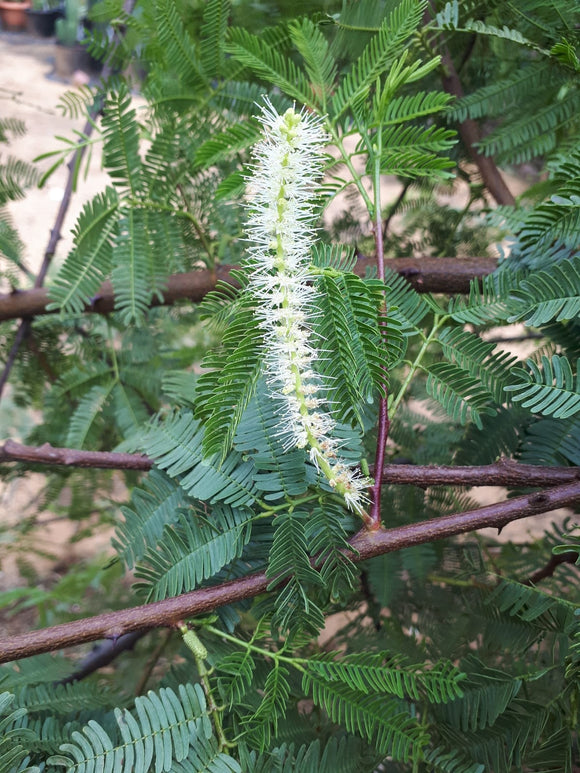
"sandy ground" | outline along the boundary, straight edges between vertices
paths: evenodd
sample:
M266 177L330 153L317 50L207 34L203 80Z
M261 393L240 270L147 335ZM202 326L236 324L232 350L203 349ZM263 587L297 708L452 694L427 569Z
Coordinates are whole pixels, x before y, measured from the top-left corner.
M1 150L3 159L8 153L31 162L39 154L63 146L54 136L74 137L74 131L82 128L85 121L64 116L57 106L63 94L75 85L54 77L54 41L37 39L26 34L0 32L0 116L20 118L26 122L27 134ZM31 190L25 200L10 205L10 210L24 242L26 263L33 272L40 265L65 185L67 171L63 165L50 178L43 189ZM71 543L76 526L52 520L49 513L44 513L43 544L59 559L64 556L69 562L108 548L109 534L97 540ZM71 244L70 231L83 204L107 184L107 177L100 168L100 154L97 146L86 177L82 176L68 213L54 263L56 268L66 255ZM4 523L15 521L35 507L35 498L44 476L35 475L0 487L0 518ZM504 530L502 538L516 540L526 539L529 531L539 537L545 524L562 515L551 514L513 524ZM9 394L0 409L0 422L11 429L7 436L18 438L35 417L28 417L24 420L6 415L12 411ZM473 493L481 503L486 503L503 498L504 490L485 488ZM17 578L14 565L6 564L0 576L0 589L12 586ZM398 187L395 181L386 181L385 200L393 200L397 195ZM514 178L507 178L513 193L519 193L526 185ZM460 207L465 193L458 189L456 203ZM47 159L39 164L42 170L48 169L51 162ZM39 572L45 571L41 563L37 568ZM48 562L44 568L49 569L52 564Z
M1 32L0 37L0 116L21 118L26 124L26 134L14 140L9 147L1 149L3 156L7 153L29 161L43 153L63 147L63 143L55 139L57 135L75 140L74 131L83 129L84 120L64 116L58 105L63 94L75 85L54 77L54 40L40 39L25 34ZM49 179L43 188L30 190L25 200L10 205L10 210L26 247L26 263L33 271L40 265L63 193L67 175L67 169L62 165ZM73 197L55 260L55 266L65 257L71 245L70 231L84 203L106 185L107 177L100 168L100 152L93 152L92 162L85 178L85 169L79 181L77 191ZM48 170L52 163L48 158L37 165L43 171Z
M54 40L37 38L21 33L0 32L0 117L17 117L26 123L26 134L0 149L3 160L10 155L30 162L42 153L62 147L62 143L54 138L58 135L75 140L74 130L82 130L85 121L64 116L58 105L63 94L76 86L54 76ZM42 189L31 189L24 200L10 204L9 210L25 245L25 263L34 272L40 267L63 194L68 170L62 165L48 180ZM39 513L42 524L42 549L53 556L55 560L34 558L35 570L50 582L62 559L72 562L110 549L110 533L77 543L73 539L80 526L54 518L52 513ZM71 230L84 203L105 187L108 178L100 168L100 152L96 149L86 176L81 176L70 206L54 260L53 271L62 261L72 245ZM36 498L44 482L44 476L36 474L0 486L0 519L4 524L16 522L37 510ZM20 439L34 421L34 416L24 416L12 408L9 390L0 405L0 421L5 430L4 435ZM4 560L0 577L0 590L18 583L18 574L14 560ZM37 164L42 171L49 169L52 161L46 160Z

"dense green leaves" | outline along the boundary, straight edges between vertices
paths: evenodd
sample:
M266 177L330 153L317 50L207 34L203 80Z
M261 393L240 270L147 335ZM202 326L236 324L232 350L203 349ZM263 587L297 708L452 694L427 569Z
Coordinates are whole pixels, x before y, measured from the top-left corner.
M219 751L213 737L203 692L199 685L180 685L178 694L169 688L163 688L157 693L150 691L147 696L137 697L133 714L127 709L115 709L118 741L114 740L96 720L90 720L82 732L74 731L70 742L61 746L62 755L55 755L48 760L52 765L65 767L69 770L88 773L109 768L122 773L133 771L143 773L151 769L158 773L173 770L173 761L180 762L187 760L195 771L214 771L218 773L240 773L240 766L228 755Z
M542 355L542 369L531 359L526 360L531 372L520 368L514 369L513 373L518 382L504 388L512 393L514 401L521 402L524 407L535 413L562 419L571 417L580 411L580 371L575 378L569 361L564 357L554 355L551 359Z
M92 139L79 134L81 147L103 147L103 168L112 184L85 205L73 230L73 249L49 285L52 315L39 316L26 329L3 422L24 438L29 421L38 424L25 441L104 451L144 451L155 463L150 473L56 469L38 500L47 515L19 515L16 527L1 525L0 547L34 588L9 588L1 598L17 605L2 613L7 623L36 602L47 625L116 608L165 599L265 572L270 588L258 598L223 606L196 620L166 619L166 630L150 631L97 674L89 673L104 652L116 651L117 631L85 659L47 657L0 668L0 684L16 697L0 696L1 770L145 771L187 773L366 773L378 769L468 773L516 770L571 773L578 757L577 715L579 675L578 566L556 561L577 557L576 535L559 523L534 540L510 531L417 544L360 563L350 541L363 525L325 475L318 456L292 434L286 402L298 364L276 394L261 302L244 229L251 147L263 134L257 115L265 95L281 114L291 105L322 122L329 139L324 180L303 218L307 243L302 295L288 324L303 325L304 351L289 353L312 363L300 415L322 423L329 460L344 459L341 475L373 475L378 437L385 439L386 464L491 464L499 460L569 467L580 463L580 398L577 369L580 302L577 9L573 0L443 4L432 23L425 0L311 3L302 16L288 3L260 4L211 0L204 4L143 0L131 16L114 0L94 7L95 23L111 22L112 38L122 41L112 64L119 75L64 101L68 114L103 108ZM452 514L455 522L477 505L458 489L422 485L382 484L379 531L359 534L360 542L430 530L433 519ZM77 539L114 525L117 562L98 557L53 583L42 575L49 541L36 548L29 535L65 512L69 500ZM390 271L392 257L485 256L497 243L502 257L498 270L456 296L421 294L429 280ZM501 160L527 160L531 186L512 207L491 208L484 166L476 173L470 148L455 142L457 122L481 121L480 151ZM30 281L16 230L4 210L0 214L0 251L8 259L6 292ZM29 167L9 159L0 163L0 205L14 201L35 178ZM105 315L84 313L108 279L115 293L114 311ZM437 82L453 61L466 95L454 101ZM267 247L266 284L279 282L277 232ZM14 331L7 323L0 345L10 365ZM203 289L184 299L183 285L196 270ZM506 330L506 323L535 329L520 352L521 330ZM0 142L22 127L2 118ZM383 250L386 278L382 283L372 257ZM388 399L387 419L377 431L380 398ZM74 142L65 140L65 150L46 153L64 161ZM313 184L296 171L304 191Z
M213 577L234 559L240 557L251 535L251 511L220 506L213 509L211 519L192 509L179 515L176 522L166 527L155 547L151 546L134 572L138 582L135 588L146 594L147 601L157 600L177 595L195 589L204 581Z
M533 278L529 280L524 280L511 292L511 296L523 310L514 314L509 318L510 322L523 320L526 325L539 327L555 319L558 323L580 316L580 257L569 261L565 260L551 267L547 270L535 272Z
M51 288L50 296L56 307L67 312L80 312L95 294L101 283L107 276L111 267L113 247L113 238L117 229L117 211L119 204L115 189L109 188L103 193L98 195L84 207L74 231L74 246Z
M171 476L179 476L180 486L193 497L210 503L222 501L235 506L252 503L255 498L255 484L253 480L253 464L249 461L243 461L239 453L231 452L221 465L216 457L204 458L202 451L203 429L198 421L186 410L161 420L157 420L145 431L142 442L143 450L155 460L158 467Z

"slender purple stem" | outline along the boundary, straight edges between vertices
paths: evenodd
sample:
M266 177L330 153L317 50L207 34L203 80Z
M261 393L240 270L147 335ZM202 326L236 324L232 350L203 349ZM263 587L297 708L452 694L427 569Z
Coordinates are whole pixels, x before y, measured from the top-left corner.
M390 421L388 411L388 395L387 374L385 370L381 390L382 394L380 398L376 449L375 456L375 479L371 491L371 500L370 517L365 522L367 529L371 531L378 530L381 526L381 490L383 478L383 470L386 446L390 428ZM382 212L377 207L375 226L375 236L377 271L379 279L384 282L385 278ZM381 335L386 347L387 332L386 325L386 295L382 311L385 315L381 320L380 325Z

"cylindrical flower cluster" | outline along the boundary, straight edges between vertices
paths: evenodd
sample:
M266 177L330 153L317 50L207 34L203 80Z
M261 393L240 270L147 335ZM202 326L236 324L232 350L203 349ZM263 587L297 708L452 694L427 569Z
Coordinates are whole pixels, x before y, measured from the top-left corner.
M331 436L336 423L325 408L324 384L313 366L318 354L310 343L310 321L316 312L316 292L309 281L310 250L314 236L312 195L314 183L322 173L323 151L327 138L319 120L304 112L298 113L291 108L280 116L268 101L261 117L265 135L253 150L254 168L248 187L251 210L247 230L253 244L250 250L251 279L250 288L257 301L257 312L264 335L266 354L266 378L273 395L281 401L281 434L288 438L287 447L309 447L311 459L353 511L362 512L366 500L364 492L369 482L341 460L338 441Z

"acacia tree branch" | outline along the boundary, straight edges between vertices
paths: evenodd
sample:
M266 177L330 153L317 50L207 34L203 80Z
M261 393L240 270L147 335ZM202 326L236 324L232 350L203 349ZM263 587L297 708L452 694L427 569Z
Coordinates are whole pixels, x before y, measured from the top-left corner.
M402 276L419 292L427 292L453 294L469 292L470 280L483 278L497 269L497 259L487 257L457 258L442 258L421 257L387 259L384 265ZM217 279L235 284L230 274L231 266L223 266L213 270L201 270L169 276L161 298L153 297L151 306L168 305L185 299L199 303L207 293L215 288ZM38 288L0 295L0 322L18 318L24 318L57 312L57 308L48 310L49 297L47 288ZM104 314L113 311L115 302L112 284L106 280L85 307L84 311ZM354 270L361 275L365 274L368 266L374 263L373 258L362 258L357 263Z
M376 448L375 453L375 477L370 490L370 501L371 505L368 519L365 517L366 527L371 530L378 530L381 525L381 501L383 469L385 457L386 446L390 429L390 422L388 410L388 376L384 365L380 387ZM378 158L375 162L376 166L375 193L376 205L374 232L378 278L384 283L385 279L385 271L382 212L380 202L380 166ZM380 333L382 340L386 344L388 332L386 318L386 294L383 290L383 299L380 322ZM381 127L378 132L380 142ZM378 154L380 159L380 144Z
M458 126L460 136L471 158L477 166L486 188L499 205L515 206L515 199L502 177L492 157L485 156L477 151L476 146L481 138L481 132L478 123L472 119L464 119ZM448 51L444 51L442 58L442 63L444 70L442 77L442 85L446 92L460 98L464 96L462 85Z
M101 639L116 639L128 633L162 627L174 627L179 620L190 618L225 605L254 597L266 591L272 582L261 572L222 584L197 590L175 597L137 607L112 612L14 636L0 645L0 663L2 663ZM502 528L513 521L574 504L580 500L580 481L462 513L455 514L387 530L370 531L364 528L351 539L352 560L358 562L387 553L488 527Z
M423 466L391 464L383 467L383 479L386 484L409 484L424 488L437 485L470 486L493 486L516 487L521 486L548 487L580 479L580 467L553 467L522 464L509 459L502 459L492 464L476 466Z
M90 451L68 448L60 448L54 447L47 443L40 446L26 446L12 440L7 440L0 448L0 462L9 462L16 461L37 464L106 469L135 470L148 471L153 465L153 461L146 456L139 454L94 451Z
M524 582L522 584L529 586L534 586L543 580L553 575L557 567L565 563L572 564L576 564L578 560L578 553L574 551L570 551L559 554L552 555L546 565L535 572Z
M383 465L383 480L385 484L415 485L423 488L437 485L472 486L494 486L515 487L519 486L548 487L580 480L580 467L555 467L526 465L507 459L502 459L490 465L468 466L425 466L401 464ZM12 440L8 440L0 446L0 462L20 462L34 464L92 468L149 471L155 462L145 455L53 447L47 443L41 446L26 446Z
M477 151L476 146L481 138L481 131L477 122L471 119L466 119L458 124L459 134L472 160L477 166L486 188L499 205L515 206L515 200L500 173L493 158L482 155ZM442 84L445 91L459 99L464 96L462 84L447 47L441 46L442 70ZM431 19L431 15L435 13L434 4L431 2L424 15L424 22L427 26ZM468 45L472 47L474 43L473 38ZM468 47L467 57L472 53ZM462 67L466 60L464 55L464 60L461 64Z

